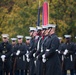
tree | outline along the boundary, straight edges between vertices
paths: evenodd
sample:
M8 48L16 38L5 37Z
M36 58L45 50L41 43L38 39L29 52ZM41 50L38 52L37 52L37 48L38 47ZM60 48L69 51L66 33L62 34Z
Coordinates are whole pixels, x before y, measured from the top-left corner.
M17 34L21 34L25 36L25 35L29 35L29 26L36 26L37 22L37 17L39 1L37 0L1 0L0 3L0 34L5 33L11 34L10 35L10 37L16 37ZM69 0L71 1L67 0L48 0L49 4L49 23L53 23L57 25L57 31L56 31L58 35L59 36L63 36L65 34L71 34L74 38L76 31L76 9L75 11L76 7L76 3L75 0ZM40 10L41 8L40 13L41 11L40 18L41 19L40 23L42 26L42 7L44 0L40 0Z

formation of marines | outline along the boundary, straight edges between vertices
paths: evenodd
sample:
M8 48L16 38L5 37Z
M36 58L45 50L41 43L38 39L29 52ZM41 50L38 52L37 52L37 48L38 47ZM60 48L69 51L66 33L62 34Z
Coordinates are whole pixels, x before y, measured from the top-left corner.
M30 30L29 31L30 36L25 36L26 41L23 44L23 36L18 34L16 38L11 38L11 44L9 41L9 35L7 34L2 34L2 42L0 42L0 75L67 75L68 69L70 73L70 75L76 75L76 45L74 42L71 42L71 35L64 35L65 39L65 42L62 42L62 37L58 37L56 34L55 29L56 31L56 25L54 24L49 24L45 26L43 25L42 27L36 26L38 27L29 27Z

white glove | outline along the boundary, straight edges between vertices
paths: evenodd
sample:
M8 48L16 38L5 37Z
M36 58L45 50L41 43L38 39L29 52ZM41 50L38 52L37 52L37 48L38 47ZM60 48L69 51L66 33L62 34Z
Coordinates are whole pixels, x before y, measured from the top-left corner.
M29 58L29 56L26 52L26 57Z
M65 52L62 54L66 55L68 53Z
M68 50L66 49L63 54L66 55L68 52Z
M68 50L66 48L65 52L68 53Z
M5 57L7 56L3 55L2 54L1 58L3 62L5 61Z
M38 59L38 55L36 58Z
M35 53L34 52L33 57L35 57Z
M29 51L27 51L27 53L28 55Z
M57 51L60 55L60 52L57 48L56 53Z
M36 67L36 59L34 62L34 63Z
M45 54L44 55L43 53L42 58L45 58Z
M60 54L60 51L57 52Z
M43 49L41 49L41 52L43 52Z
M55 51L58 52L58 49Z
M47 60L43 58L42 60L44 64L46 61Z
M18 50L16 54L17 55L21 54L20 53L20 50Z
M1 58L5 58L6 56L5 55L1 55Z
M26 59L28 63L30 60L29 58Z

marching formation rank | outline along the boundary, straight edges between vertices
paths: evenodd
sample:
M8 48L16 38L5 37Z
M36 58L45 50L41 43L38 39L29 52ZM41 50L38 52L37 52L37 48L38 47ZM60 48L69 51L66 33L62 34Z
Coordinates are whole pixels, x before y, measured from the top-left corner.
M56 25L54 24L49 24L47 25L42 25L42 27L39 26L35 27L29 27L29 35L31 36L25 36L25 41L23 41L24 37L23 35L17 35L16 37L12 38L11 39L11 43L9 42L9 38L10 39L8 34L4 34L0 35L2 36L2 42L0 42L0 75L67 75L68 71L70 71L70 75L75 75L76 73L76 43L72 42L71 39L72 36L67 34L68 35L64 35L64 42L62 41L63 39L62 37L58 37L56 34Z

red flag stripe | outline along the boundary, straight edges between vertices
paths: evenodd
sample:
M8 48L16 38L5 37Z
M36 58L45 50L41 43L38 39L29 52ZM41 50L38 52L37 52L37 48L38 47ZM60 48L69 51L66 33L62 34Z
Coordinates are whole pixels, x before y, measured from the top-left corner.
M43 25L47 25L48 23L48 3L46 2L44 2L43 7Z

